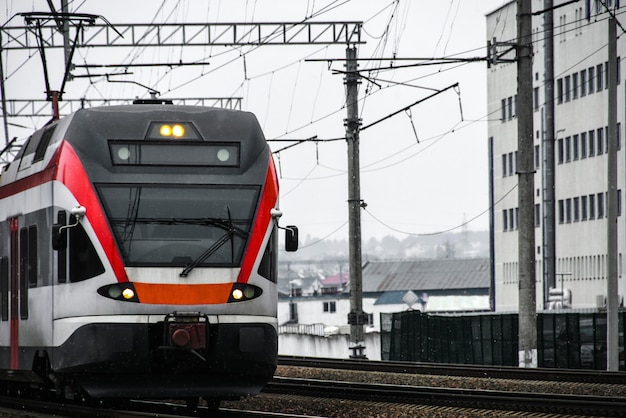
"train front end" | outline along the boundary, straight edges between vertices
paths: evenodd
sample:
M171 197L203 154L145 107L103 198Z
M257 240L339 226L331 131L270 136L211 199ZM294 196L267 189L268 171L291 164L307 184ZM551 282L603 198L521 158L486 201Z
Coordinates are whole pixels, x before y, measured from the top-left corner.
M271 153L255 117L250 113L220 109L146 104L82 110L73 115L56 155L57 175L54 184L54 217L52 244L56 252L59 285L55 286L53 307L54 345L49 354L50 367L64 384L77 386L95 398L233 398L258 393L275 371L277 360L277 333L276 256L277 252L278 184Z

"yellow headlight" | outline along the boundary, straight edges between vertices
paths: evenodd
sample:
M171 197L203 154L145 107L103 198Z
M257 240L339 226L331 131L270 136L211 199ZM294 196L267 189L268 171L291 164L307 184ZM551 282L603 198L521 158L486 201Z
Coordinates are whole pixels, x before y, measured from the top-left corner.
M172 134L172 127L169 125L162 125L159 131L162 136L167 137L171 136Z
M175 137L179 138L185 135L185 131L182 125L174 125L172 128L171 134Z
M238 289L236 289L232 291L232 295L233 299L237 300L241 300L242 299L244 295L242 290Z
M126 299L132 299L134 296L134 291L132 290L133 289L127 288L122 291L122 296Z

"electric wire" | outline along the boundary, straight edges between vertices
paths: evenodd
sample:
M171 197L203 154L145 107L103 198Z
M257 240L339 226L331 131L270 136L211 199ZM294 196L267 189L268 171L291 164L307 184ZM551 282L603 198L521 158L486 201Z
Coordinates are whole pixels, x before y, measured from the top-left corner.
M308 248L326 240L343 228L348 224L348 221L346 221L337 228L325 236L305 245L301 245L300 244L299 249L303 249Z
M492 210L494 210L497 205L514 190L518 187L517 182L513 187L498 199L494 204L490 206L485 210L479 214L468 220L458 225L444 230L428 233L415 233L401 230L393 227L389 225L374 215L367 207L363 208L365 212L380 224L391 230L395 232L401 233L405 235L416 236L430 236L439 235L450 232L468 225L477 219L481 217Z

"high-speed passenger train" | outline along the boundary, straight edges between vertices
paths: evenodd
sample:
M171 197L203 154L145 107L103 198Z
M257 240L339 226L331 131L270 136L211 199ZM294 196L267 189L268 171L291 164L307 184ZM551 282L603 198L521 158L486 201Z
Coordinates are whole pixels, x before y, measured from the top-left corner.
M10 164L3 168L0 179L0 380L37 382L69 398L79 395L94 398L230 399L259 392L275 371L277 360L277 279L278 179L269 148L255 116L248 112L211 108L144 103L132 105L82 109L35 132ZM297 227L286 227L286 250L297 248Z

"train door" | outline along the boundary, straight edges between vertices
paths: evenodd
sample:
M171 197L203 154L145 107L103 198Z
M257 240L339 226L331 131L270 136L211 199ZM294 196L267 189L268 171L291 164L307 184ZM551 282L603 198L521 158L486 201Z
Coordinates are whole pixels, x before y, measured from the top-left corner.
M9 310L10 332L10 369L17 369L19 365L19 286L19 279L18 275L19 269L19 222L17 217L10 218L10 245L9 252L10 256L9 269Z

